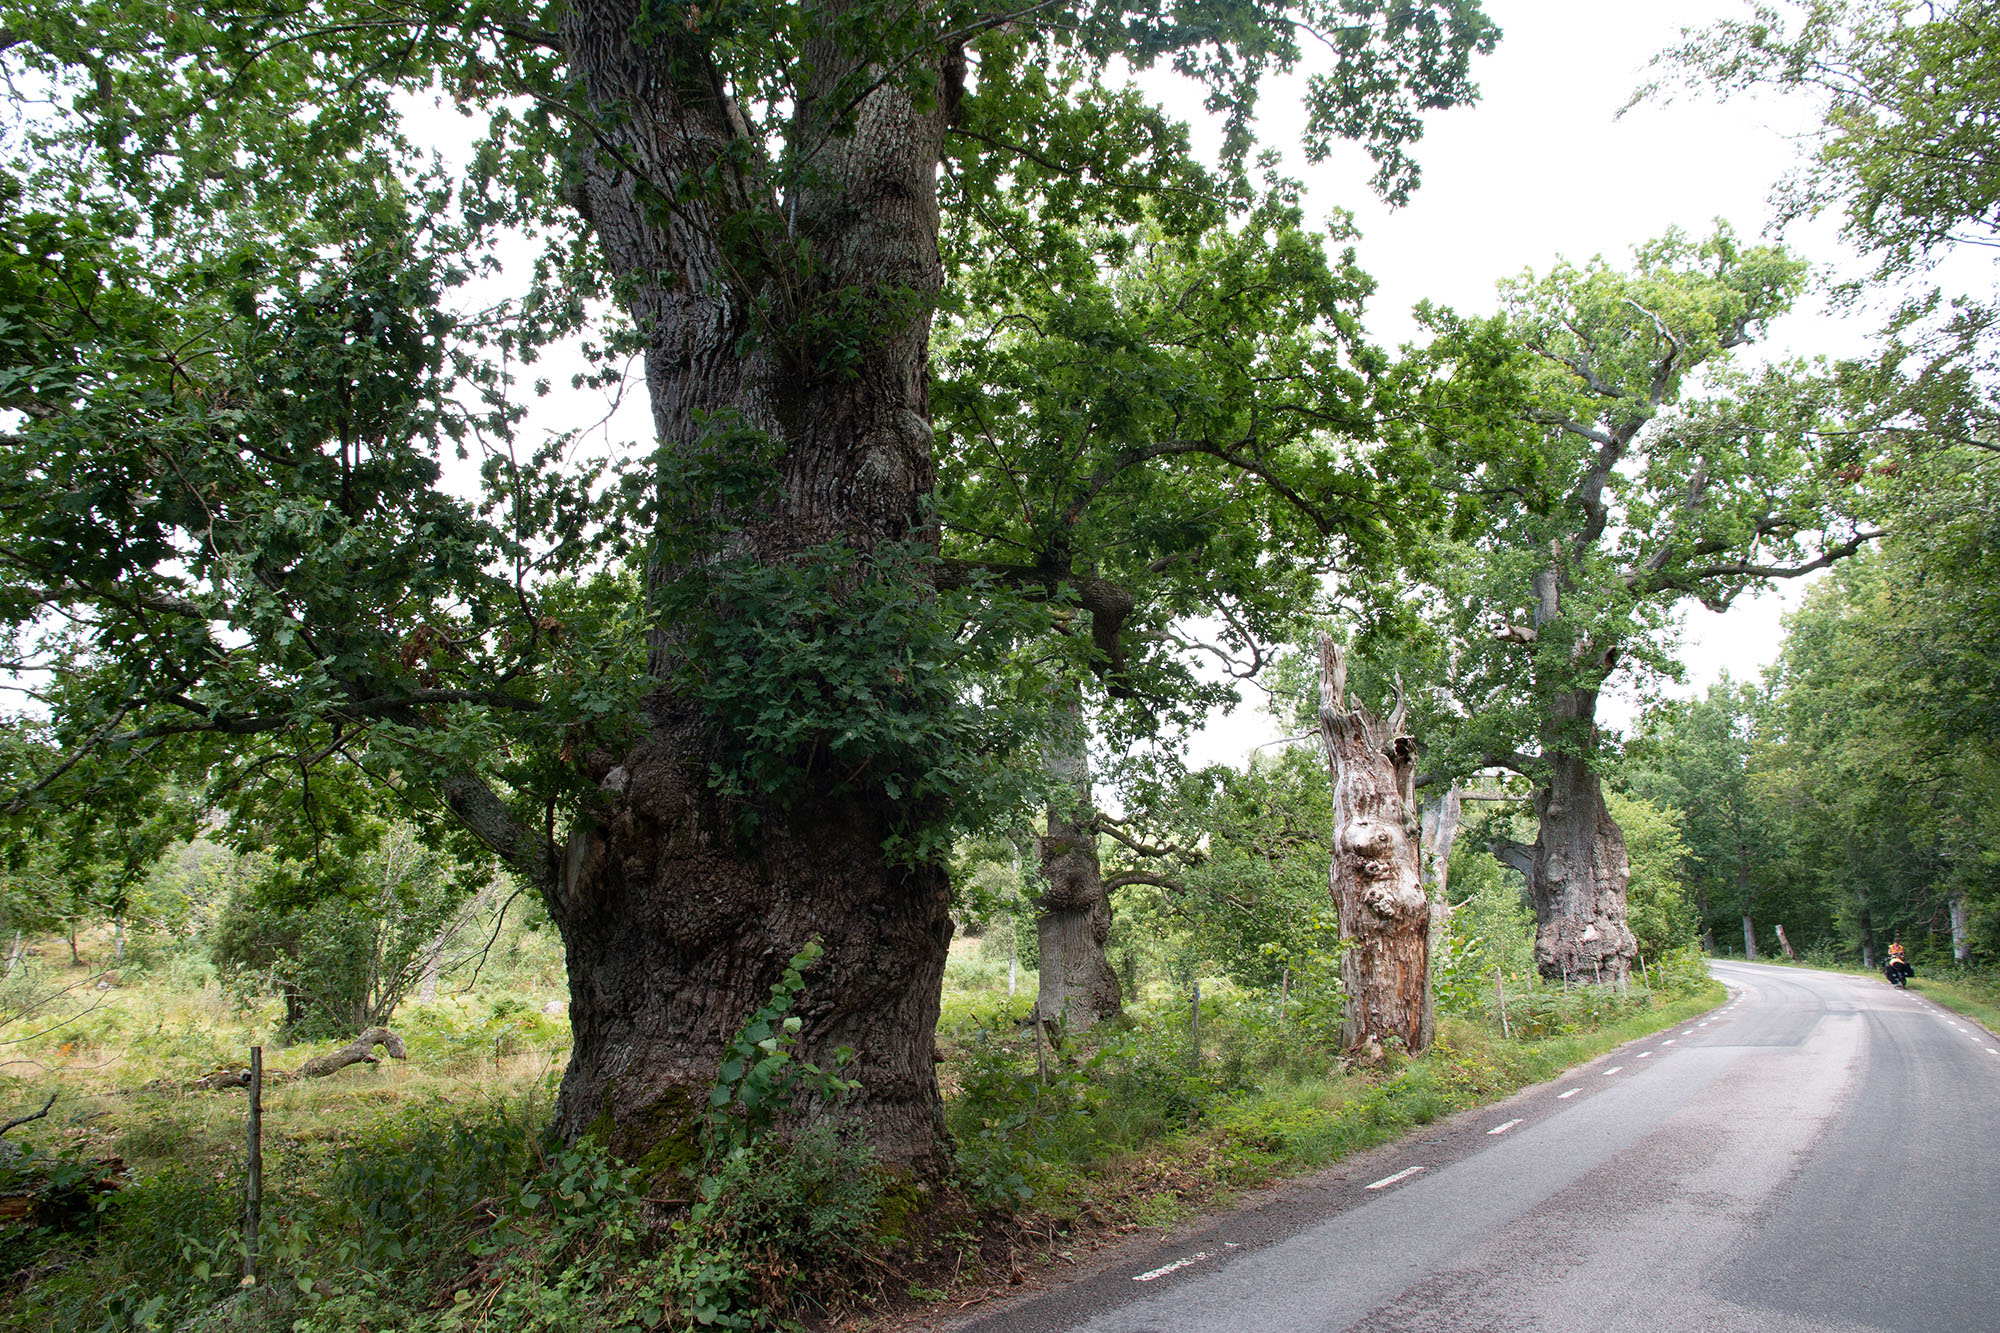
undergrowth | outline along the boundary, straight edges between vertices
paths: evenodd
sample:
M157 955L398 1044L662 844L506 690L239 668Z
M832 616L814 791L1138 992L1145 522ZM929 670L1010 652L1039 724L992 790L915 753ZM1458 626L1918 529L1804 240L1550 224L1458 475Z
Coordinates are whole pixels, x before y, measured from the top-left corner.
M1343 1069L1336 1057L1338 1012L1216 982L1205 985L1198 1051L1184 1003L1162 993L1085 1037L1039 1045L1023 994L952 993L939 1034L948 1119L960 1153L955 1188L940 1200L878 1168L864 1140L835 1117L803 1132L785 1132L780 1109L798 1097L837 1106L845 1086L839 1068L819 1069L793 1057L791 1007L810 980L811 954L802 955L729 1050L692 1166L648 1179L592 1144L562 1145L547 1138L554 1070L510 1060L505 1043L533 1010L502 1006L457 1010L419 1024L425 1061L274 1089L267 1111L266 1200L253 1284L243 1281L241 1093L70 1096L50 1119L25 1128L40 1157L0 1167L52 1182L50 1207L0 1233L0 1328L108 1333L128 1329L537 1333L541 1330L775 1329L882 1302L933 1300L1069 1246L1071 1235L1167 1224L1283 1175L1313 1168L1507 1092L1714 1003L1720 993L1691 954L1628 994L1508 984L1508 1038L1499 1033L1497 993L1486 983L1449 988L1433 1049L1378 1069ZM123 1157L130 1183L101 1193L102 1158Z

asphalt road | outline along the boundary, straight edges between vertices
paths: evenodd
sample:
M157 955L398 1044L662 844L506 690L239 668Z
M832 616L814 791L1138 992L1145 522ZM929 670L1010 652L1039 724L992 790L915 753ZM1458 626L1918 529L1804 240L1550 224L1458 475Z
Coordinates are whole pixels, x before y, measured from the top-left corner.
M1876 979L1738 963L1714 964L1732 997L1723 1007L1486 1109L1352 1161L1154 1248L1130 1247L1092 1277L1006 1303L953 1326L965 1333L1294 1333L1522 1330L1855 1330L2000 1331L2000 1042L1973 1023Z

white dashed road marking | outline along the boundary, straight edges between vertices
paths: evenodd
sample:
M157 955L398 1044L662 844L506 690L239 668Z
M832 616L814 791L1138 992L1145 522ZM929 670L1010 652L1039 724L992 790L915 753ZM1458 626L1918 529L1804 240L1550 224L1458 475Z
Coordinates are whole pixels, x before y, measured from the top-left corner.
M1579 1088L1572 1088L1562 1093L1558 1094L1558 1099L1566 1099L1576 1095L1583 1089Z
M1623 1066L1617 1066L1602 1072L1604 1077L1612 1076L1622 1071Z
M1490 1135L1496 1135L1504 1133L1522 1122L1520 1118L1512 1119L1486 1131Z
M1400 1182L1425 1170L1425 1166L1417 1165L1405 1169L1366 1186L1367 1190L1380 1190Z
M1133 1277L1133 1282L1151 1282L1210 1257L1210 1252L1201 1251L1150 1271Z
M1639 1054L1637 1058L1641 1059L1650 1058L1654 1052L1651 1051L1647 1051Z

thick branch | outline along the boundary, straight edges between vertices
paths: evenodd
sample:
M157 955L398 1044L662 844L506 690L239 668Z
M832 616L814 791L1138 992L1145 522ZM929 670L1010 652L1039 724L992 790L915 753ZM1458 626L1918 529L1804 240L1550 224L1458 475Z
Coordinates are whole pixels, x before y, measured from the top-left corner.
M1670 572L1660 569L1642 570L1626 576L1627 588L1640 593L1672 590L1694 592L1702 582L1720 579L1788 579L1800 577L1852 556L1868 543L1884 535L1881 530L1862 530L1838 545L1826 548L1815 558L1794 564L1760 564L1747 561L1722 562L1701 566L1692 566Z
M461 823L517 872L547 892L554 887L553 868L557 861L555 844L514 821L500 797L483 781L471 775L456 775L445 779L440 787L448 807Z
M1532 881L1533 874L1533 847L1509 839L1499 838L1489 842L1489 850L1496 859Z

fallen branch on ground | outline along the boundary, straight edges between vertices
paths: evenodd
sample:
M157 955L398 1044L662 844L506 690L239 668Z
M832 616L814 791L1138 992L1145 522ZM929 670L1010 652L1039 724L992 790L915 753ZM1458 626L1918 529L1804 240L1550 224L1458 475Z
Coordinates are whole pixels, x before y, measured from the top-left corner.
M356 1063L380 1063L373 1051L378 1044L392 1059L407 1060L407 1051L402 1039L387 1027L375 1026L367 1029L346 1046L336 1051L309 1059L295 1071L265 1070L264 1079L267 1084L299 1079L324 1077ZM218 1070L184 1085L188 1090L205 1091L249 1086L248 1068Z

